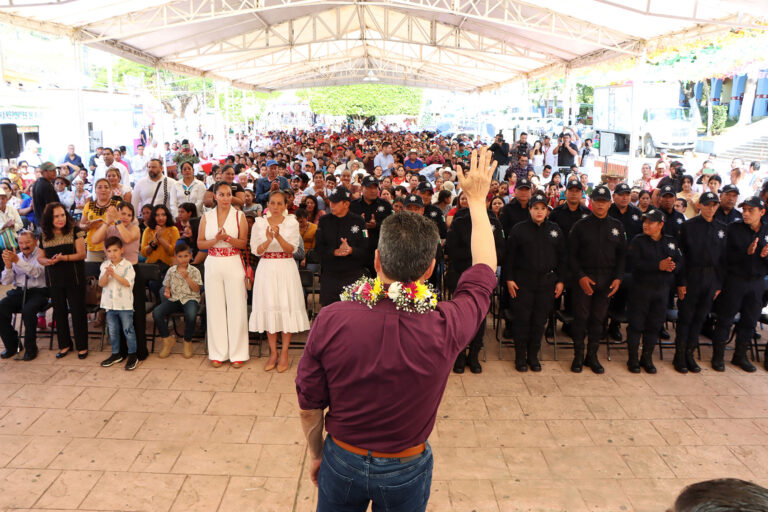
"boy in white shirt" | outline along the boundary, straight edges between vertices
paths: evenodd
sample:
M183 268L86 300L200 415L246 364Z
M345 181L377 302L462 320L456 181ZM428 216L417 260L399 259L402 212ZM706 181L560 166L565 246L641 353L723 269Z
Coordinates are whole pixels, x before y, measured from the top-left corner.
M135 279L135 272L132 265L123 256L123 243L118 237L108 237L103 245L107 259L102 263L100 269L99 284L102 288L101 307L106 310L106 317L112 349L112 355L101 363L101 367L109 367L122 361L123 357L120 353L120 329L125 335L128 348L128 355L124 370L134 370L137 365L137 342L133 320L133 295L132 290Z

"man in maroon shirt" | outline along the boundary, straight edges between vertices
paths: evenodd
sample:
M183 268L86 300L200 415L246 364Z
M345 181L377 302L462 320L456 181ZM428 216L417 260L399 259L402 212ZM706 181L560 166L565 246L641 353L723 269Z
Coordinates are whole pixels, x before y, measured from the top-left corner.
M421 314L401 311L386 297L371 307L359 302L338 302L322 309L314 322L299 366L296 384L302 422L312 458L311 475L319 490L317 510L321 512L365 511L372 500L373 508L397 512L423 512L428 502L433 464L431 449L426 441L434 426L437 410L456 356L473 337L488 309L491 295L497 281L494 270L497 264L493 234L484 202L495 167L491 153L482 149L479 154L473 150L469 174L458 169L460 184L468 200L472 225L471 246L473 266L462 274L451 301L438 303L435 310ZM431 274L435 265L434 256L439 237L433 221L410 212L402 212L391 216L382 224L374 264L379 278L386 287L393 282L425 281ZM323 425L329 433L323 442Z

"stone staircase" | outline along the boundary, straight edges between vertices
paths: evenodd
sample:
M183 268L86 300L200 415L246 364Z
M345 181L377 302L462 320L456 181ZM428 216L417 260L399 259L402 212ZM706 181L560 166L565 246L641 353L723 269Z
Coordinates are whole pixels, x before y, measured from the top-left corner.
M768 165L768 134L752 140L721 153L718 153L718 157L730 159L735 158L741 158L747 167L751 161L758 161Z

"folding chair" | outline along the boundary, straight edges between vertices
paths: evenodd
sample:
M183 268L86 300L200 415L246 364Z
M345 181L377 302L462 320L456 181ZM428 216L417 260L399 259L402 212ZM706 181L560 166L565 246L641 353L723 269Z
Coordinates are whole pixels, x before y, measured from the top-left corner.
M85 276L86 282L99 279L101 262L84 262L85 270ZM88 330L87 333L88 339L92 335L100 336L100 352L103 348L107 330L107 323L105 319L100 330ZM102 310L99 304L86 304L86 315L96 315Z

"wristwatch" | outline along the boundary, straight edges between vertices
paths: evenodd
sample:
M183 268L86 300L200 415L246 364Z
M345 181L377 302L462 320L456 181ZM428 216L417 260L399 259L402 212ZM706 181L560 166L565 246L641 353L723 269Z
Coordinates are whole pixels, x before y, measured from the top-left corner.
M114 223L115 226L119 225L123 222L120 220L116 220Z

